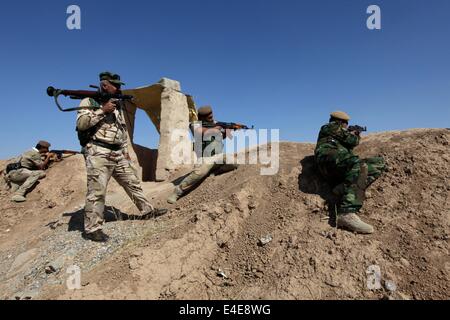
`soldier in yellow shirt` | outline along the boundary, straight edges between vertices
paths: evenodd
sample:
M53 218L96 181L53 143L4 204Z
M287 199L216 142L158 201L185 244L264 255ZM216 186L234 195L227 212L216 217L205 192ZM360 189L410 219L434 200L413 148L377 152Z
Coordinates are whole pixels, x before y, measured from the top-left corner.
M139 180L132 165L128 150L128 139L127 128L121 108L121 101L108 101L101 104L93 99L87 98L81 101L80 106L77 117L77 129L85 158L87 174L87 192L85 210L85 231L83 235L85 239L101 242L107 241L109 237L101 230L104 222L104 214L105 200L108 182L112 176L125 190L131 199L138 208L141 214L133 218L143 220L156 217L166 213L167 209L155 209L145 197ZM100 90L112 94L120 93L121 83L119 75L104 71L100 76Z

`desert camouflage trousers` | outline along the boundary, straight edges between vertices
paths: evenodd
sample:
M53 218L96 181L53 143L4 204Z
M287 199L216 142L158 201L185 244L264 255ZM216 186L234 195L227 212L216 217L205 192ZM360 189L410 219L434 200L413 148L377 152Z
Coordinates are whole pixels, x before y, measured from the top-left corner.
M10 172L6 175L6 179L10 184L13 191L15 191L15 195L23 196L36 184L38 180L45 178L46 174L43 170L31 170L24 168L18 170L14 170Z
M337 214L358 212L361 208L365 199L365 190L387 169L383 158L379 157L360 159L356 155L341 161L318 163L319 169L323 176L333 184L335 193L339 194L340 198L337 210Z
M193 171L187 176L183 179L179 186L183 192L187 192L194 188L198 184L209 175L212 174L219 175L237 169L238 166L234 164L225 164L225 154L220 154L213 157L218 163L200 163L195 165Z
M85 155L87 174L87 190L85 210L85 233L91 233L101 229L105 221L104 217L105 201L108 182L112 176L123 188L142 214L144 214L154 209L152 205L147 200L144 195L140 182L131 163L122 156L115 158L111 158L101 154L89 155L89 152Z

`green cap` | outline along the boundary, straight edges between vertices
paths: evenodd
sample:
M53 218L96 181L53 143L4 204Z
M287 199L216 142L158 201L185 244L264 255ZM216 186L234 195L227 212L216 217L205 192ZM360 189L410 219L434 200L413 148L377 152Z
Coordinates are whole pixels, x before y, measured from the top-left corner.
M114 84L125 85L125 83L121 82L121 80L120 75L106 71L99 74L100 81L106 80Z

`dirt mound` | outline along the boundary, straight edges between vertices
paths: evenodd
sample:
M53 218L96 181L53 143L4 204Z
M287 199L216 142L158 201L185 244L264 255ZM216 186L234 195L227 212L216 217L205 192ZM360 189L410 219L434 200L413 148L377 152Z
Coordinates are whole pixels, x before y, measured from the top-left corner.
M450 290L449 220L450 206L450 131L443 129L419 129L402 132L392 132L368 135L356 151L362 157L382 155L391 169L369 188L361 216L376 227L376 234L363 236L335 229L330 221L333 211L333 197L328 187L316 174L313 163L314 144L280 143L280 173L274 176L261 176L259 165L241 166L237 171L209 178L199 187L172 207L168 215L149 222L115 221L119 209L128 213L135 209L117 185L111 185L108 200L111 223L106 224L106 230L114 240L106 245L87 243L82 240L79 232L85 186L82 158L74 157L56 166L29 197L30 201L20 205L10 203L7 192L2 192L1 201L0 292L4 298L127 299L376 299L384 298L407 299L448 299ZM81 266L83 288L74 291L66 289L66 267L73 264ZM162 202L171 188L170 184L144 184L146 194L154 198L154 203ZM372 289L367 286L370 268L379 268L381 273L380 289ZM70 174L63 179L60 173Z

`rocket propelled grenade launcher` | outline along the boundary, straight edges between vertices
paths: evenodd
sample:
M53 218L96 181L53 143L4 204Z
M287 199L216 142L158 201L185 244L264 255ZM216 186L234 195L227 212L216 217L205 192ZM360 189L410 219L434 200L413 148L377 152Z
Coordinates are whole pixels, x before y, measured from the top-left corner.
M97 91L81 90L71 90L57 89L51 86L47 88L47 93L50 97L54 97L56 104L60 111L65 112L75 111L88 108L95 109L99 107L80 107L64 109L59 103L58 98L62 95L66 97L70 97L71 99L80 100L87 98L91 98L100 104L104 103L110 100L125 101L131 101L134 97L130 95L116 94L110 94L102 91L97 87L92 85L89 87L97 89Z

